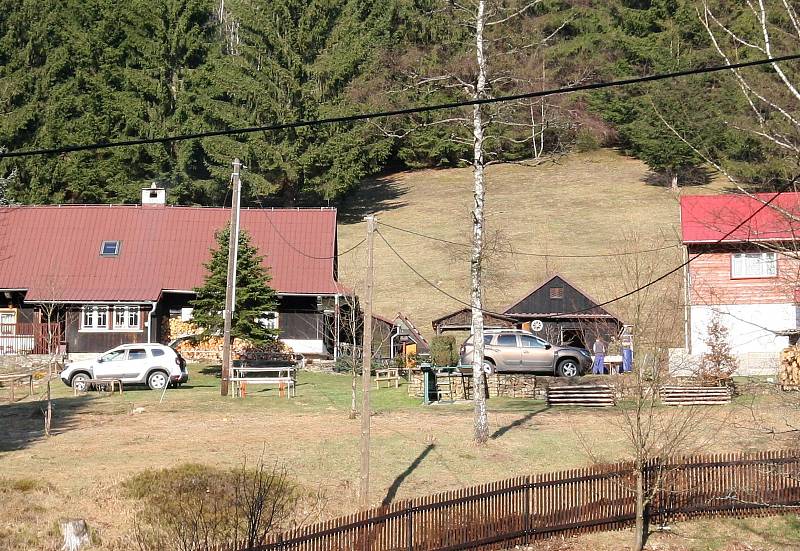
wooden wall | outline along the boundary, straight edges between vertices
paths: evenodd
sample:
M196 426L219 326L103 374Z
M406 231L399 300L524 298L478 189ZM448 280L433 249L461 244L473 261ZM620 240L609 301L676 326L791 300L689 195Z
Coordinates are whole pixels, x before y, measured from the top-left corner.
M777 277L757 278L742 278L732 279L731 274L731 253L740 251L727 250L718 252L708 252L700 248L689 248L690 257L698 252L704 253L689 264L690 282L690 302L694 305L768 304L795 303L795 292L800 282L800 262L782 255L777 255L778 273Z

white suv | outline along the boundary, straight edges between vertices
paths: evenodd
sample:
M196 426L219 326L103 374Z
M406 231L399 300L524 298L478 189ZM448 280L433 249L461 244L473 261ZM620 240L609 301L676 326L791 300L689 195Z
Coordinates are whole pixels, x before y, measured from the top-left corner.
M89 379L117 379L128 384L146 384L152 389L162 389L169 384L179 385L189 380L185 360L172 348L159 344L125 344L112 349L93 359L67 363L60 375L64 383L79 390L85 390Z

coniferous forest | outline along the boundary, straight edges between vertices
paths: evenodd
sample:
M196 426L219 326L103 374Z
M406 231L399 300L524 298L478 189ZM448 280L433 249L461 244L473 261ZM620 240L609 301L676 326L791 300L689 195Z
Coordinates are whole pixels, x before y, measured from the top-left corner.
M459 86L436 86L438 74L468 85L475 72L471 30L454 19L444 0L0 0L0 147L10 151L137 138L148 138L330 117L465 99ZM227 136L0 161L0 173L8 200L20 203L137 202L140 187L154 181L168 187L170 203L218 205L225 201L232 157L239 155L247 166L243 203L254 205L302 205L337 201L369 174L405 168L457 166L470 154L469 135L454 120L469 113L460 111ZM753 121L733 77L726 71L655 83L550 97L507 107L489 148L496 160L519 160L599 147L615 147L646 162L655 172L685 183L703 177L698 152L663 125L666 118L696 149L717 160L755 188L766 190L788 161L740 127ZM694 0L544 0L488 40L493 94L497 95L723 64L709 40ZM725 24L744 33L754 28L753 14L735 0L715 0L715 11L725 15ZM774 55L793 52L797 44L774 43ZM739 62L754 57L752 51L742 47Z

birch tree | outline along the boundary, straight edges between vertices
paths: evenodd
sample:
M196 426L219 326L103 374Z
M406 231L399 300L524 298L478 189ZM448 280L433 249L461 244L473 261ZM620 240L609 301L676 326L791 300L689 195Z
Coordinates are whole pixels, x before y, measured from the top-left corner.
M438 50L421 52L410 47L403 61L406 65L401 71L404 81L400 88L391 91L414 102L453 99L481 102L497 95L532 89L534 84L541 84L541 60L534 54L557 36L565 23L544 30L537 28L537 17L543 13L543 1L461 0L431 3L428 34L441 34L444 38ZM471 327L474 349L472 360L474 413L474 441L483 444L489 437L484 376L490 366L484 362L483 315L485 308L484 265L486 261L486 168L494 163L511 161L533 165L543 162L547 156L542 132L547 123L547 110L528 101L488 105L480 103L450 112L440 117L425 113L412 117L410 127L403 130L380 128L388 136L412 143L411 150L417 150L420 143L428 142L436 150L430 154L447 158L454 156L472 169L473 185L470 213L471 229L471 250L469 256Z

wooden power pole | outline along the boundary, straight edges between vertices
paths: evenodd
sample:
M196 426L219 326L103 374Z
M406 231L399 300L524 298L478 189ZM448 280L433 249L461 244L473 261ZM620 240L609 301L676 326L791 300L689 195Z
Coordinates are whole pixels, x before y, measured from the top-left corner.
M226 290L224 316L222 373L221 392L222 397L228 395L229 380L231 371L231 335L232 315L235 308L235 292L239 226L240 192L241 185L240 178L240 170L242 165L239 159L235 158L233 162L233 171L231 181L233 192L231 211L231 219L229 235L229 243Z
M363 510L369 507L369 473L370 451L370 388L371 384L370 377L372 358L372 302L374 271L373 258L375 219L374 215L369 215L365 218L367 223L367 266L362 345L362 384L361 433L361 465L360 488L360 505Z

